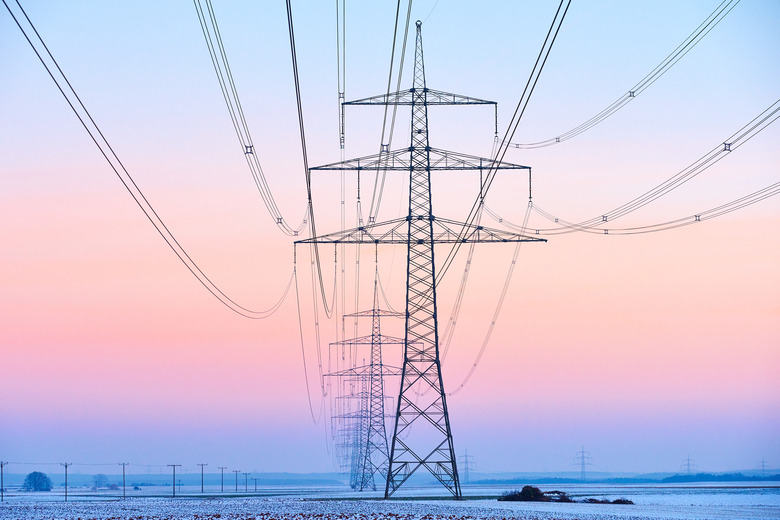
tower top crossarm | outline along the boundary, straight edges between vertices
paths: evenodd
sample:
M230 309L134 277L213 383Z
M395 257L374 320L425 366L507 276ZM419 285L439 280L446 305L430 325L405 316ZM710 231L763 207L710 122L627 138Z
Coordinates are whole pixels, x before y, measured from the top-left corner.
M372 317L372 318L376 315L384 317L390 317L403 318L404 314L400 312L397 312L376 308L347 314L343 314L345 318L352 317Z
M426 88L424 90L426 94L426 103L429 105L463 105L475 104L486 105L497 105L497 102L453 93ZM359 99L342 103L346 106L351 105L404 105L411 106L416 89L412 88L406 90Z
M416 23L417 37L415 55L414 86L410 89L368 97L342 103L342 115L344 106L399 105L412 106L420 103L420 95L423 94L422 98L425 106L442 106L453 105L457 106L470 105L492 105L494 110L494 124L495 135L498 136L497 102L428 88L425 83L425 78L422 54L421 23L418 19Z

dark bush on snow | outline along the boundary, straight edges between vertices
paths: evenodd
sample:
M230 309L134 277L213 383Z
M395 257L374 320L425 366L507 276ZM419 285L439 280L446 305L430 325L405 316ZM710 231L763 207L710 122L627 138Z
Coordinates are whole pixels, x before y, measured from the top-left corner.
M557 491L551 491L543 493L547 496L550 497L551 501L556 502L572 503L574 501L569 495L564 492L555 490Z
M548 502L556 502L571 503L576 501L564 492L560 491L556 491L542 492L540 489L533 486L525 486L519 491L504 492L498 499L500 501L525 501ZM608 499L586 498L581 502L596 504L619 504L634 505L632 501L624 498L620 498L613 501Z
M583 502L587 503L600 504L615 504L630 505L634 505L633 501L623 498L617 499L613 501L608 500L610 499L604 499L588 498Z
M521 491L506 492L497 500L502 501L536 501L547 502L551 501L550 497L546 496L540 489L533 486L524 486Z

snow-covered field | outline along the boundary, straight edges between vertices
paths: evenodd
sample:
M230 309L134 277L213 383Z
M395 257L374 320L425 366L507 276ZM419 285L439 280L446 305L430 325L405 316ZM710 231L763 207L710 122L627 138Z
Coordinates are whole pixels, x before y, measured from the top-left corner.
M390 518L394 520L470 519L587 520L753 520L780 519L780 486L726 485L668 486L593 486L557 486L571 495L615 498L626 497L636 502L633 506L569 503L512 503L475 497L501 493L507 488L490 488L468 487L464 491L473 498L461 501L445 500L429 497L435 490L426 487L410 491L407 495L419 495L386 501L372 498L380 493L362 494L333 490L315 493L310 490L287 490L285 495L260 497L203 497L196 494L176 498L132 497L124 501L105 496L71 495L69 502L50 500L63 497L57 495L13 494L0 506L0 518L4 520L31 519L100 520L169 520L176 519L199 520L294 520L377 519Z

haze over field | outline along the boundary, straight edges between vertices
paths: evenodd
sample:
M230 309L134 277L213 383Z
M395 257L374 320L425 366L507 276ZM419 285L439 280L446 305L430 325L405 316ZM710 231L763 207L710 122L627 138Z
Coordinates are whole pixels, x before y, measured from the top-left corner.
M308 250L298 248L299 285L314 422L307 399L294 289L271 319L252 321L230 312L203 289L159 237L90 141L5 9L0 17L0 345L0 461L162 464L204 462L252 471L328 472L335 470L318 372L328 369L327 343L335 340L341 322L319 313L322 343L317 349ZM448 402L456 451L474 456L480 471L572 471L574 456L583 444L593 458L594 472L675 472L689 454L702 472L780 466L780 205L776 197L716 219L658 233L624 236L576 233L548 237L549 243L523 245L495 332L475 374ZM126 167L180 242L213 280L238 302L252 308L270 308L285 291L293 269L293 239L281 234L264 207L238 148L192 5L145 2L121 4L86 1L22 3L30 17ZM656 186L712 150L777 100L780 2L756 0L741 3L671 70L617 114L575 139L547 148L508 151L505 160L532 166L535 205L572 222L603 214ZM553 137L588 119L630 89L688 36L717 5L717 1L573 3L514 140L531 142ZM415 2L410 19L423 21L428 87L498 101L500 132L506 129L558 2L426 2ZM214 3L257 154L282 212L292 222L304 215L306 198L284 6L280 3ZM663 222L718 206L778 181L780 127L775 123L681 188L614 224L626 228ZM334 6L292 2L310 166L339 161ZM478 354L511 262L513 246L484 245L475 254L463 309L443 371L446 390L458 389ZM396 3L348 5L346 83L347 100L385 92ZM494 130L490 108L435 108L430 109L431 146L490 156ZM463 219L479 189L476 173L434 174L433 203L435 215ZM377 153L382 129L382 109L357 106L346 111L346 157ZM499 174L486 203L508 221L523 222L529 178L524 174ZM312 180L319 232L339 228L339 173L317 172ZM379 250L379 271L392 306L404 308L405 251L388 246ZM346 312L370 308L374 250L362 252L359 302L355 306L349 281ZM380 215L393 218L406 213L403 176L388 176ZM463 254L438 289L442 323L448 318L466 261ZM408 147L409 115L400 109L392 147ZM356 177L346 175L347 226L354 225ZM328 298L333 288L333 250L322 253ZM361 176L364 205L370 204L373 174ZM411 85L411 35L402 89ZM400 349L387 347L386 362L400 365ZM387 334L403 335L403 324L387 322ZM552 227L535 213L530 228Z

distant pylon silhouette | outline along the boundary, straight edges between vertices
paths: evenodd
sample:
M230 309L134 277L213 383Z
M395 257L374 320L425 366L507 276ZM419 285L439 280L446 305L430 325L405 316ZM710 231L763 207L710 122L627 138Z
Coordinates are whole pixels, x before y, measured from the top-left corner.
M368 410L367 431L365 437L365 448L363 456L362 472L359 486L360 490L370 488L376 491L375 474L386 480L389 461L389 454L386 430L385 426L383 366L382 359L382 342L378 288L378 271L374 283L374 302L372 310L372 333L371 358L368 382L369 391L368 396Z
M345 315L345 318L371 317L372 321L371 335L345 340L332 345L348 345L354 347L361 345L370 346L370 363L326 375L350 379L358 383L359 389L358 394L353 396L359 403L357 411L346 414L341 418L350 424L341 430L350 438L346 441L350 449L350 484L353 489L362 490L369 489L376 490L375 476L386 479L389 460L389 453L385 421L384 401L386 397L384 390L384 378L388 376L398 376L401 372L400 368L383 364L382 347L389 345L404 345L404 339L381 334L381 317L401 318L404 314L380 309L379 300L378 271L375 275L373 305L372 309Z
M584 444L581 449L577 454L575 458L576 463L580 464L581 472L581 480L585 481L586 477L586 466L592 465L592 458L590 455L590 453L584 450Z

